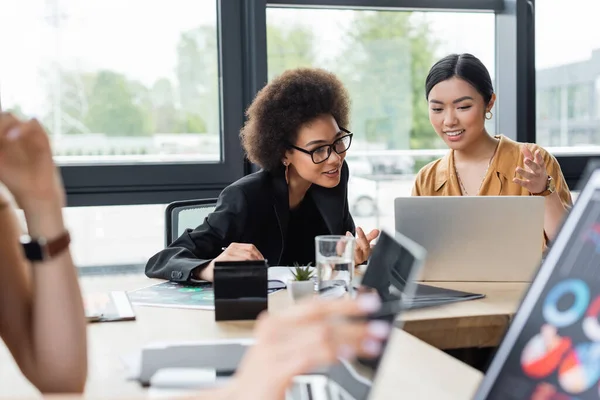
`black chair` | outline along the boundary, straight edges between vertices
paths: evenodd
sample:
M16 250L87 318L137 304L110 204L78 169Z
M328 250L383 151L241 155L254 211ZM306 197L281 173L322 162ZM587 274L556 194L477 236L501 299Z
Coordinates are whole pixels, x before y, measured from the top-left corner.
M183 233L188 228L194 228L202 224L207 216L214 211L218 199L197 199L193 200L176 201L169 204L166 209L165 214L165 246L169 245Z

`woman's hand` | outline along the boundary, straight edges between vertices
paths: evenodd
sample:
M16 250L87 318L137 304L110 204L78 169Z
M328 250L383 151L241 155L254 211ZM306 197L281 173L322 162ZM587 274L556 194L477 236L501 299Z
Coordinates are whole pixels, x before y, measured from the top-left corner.
M519 184L533 194L544 192L546 190L548 182L548 176L545 163L539 149L537 150L534 155L528 147L524 143L521 147L521 151L523 155L526 169L519 167L516 168L516 173L520 175L523 178L513 178L513 182Z
M378 356L382 350L382 342L388 338L392 326L384 321L351 321L350 318L376 311L380 305L379 297L375 295L363 295L354 300L328 300L318 299L300 303L278 315L261 315L255 329L256 343L246 354L232 383L230 399L246 399L277 400L285 398L285 392L292 382L294 376L310 371L317 367L329 365L338 362L338 357L351 358L357 355L369 358Z
M214 264L218 261L241 261L260 260L264 260L264 256L260 252L253 244L239 243L231 243L221 254L211 261L207 267L200 271L199 278L210 282L214 281Z
M355 262L355 266L361 265L367 261L371 253L371 242L379 236L380 232L378 229L374 229L366 235L365 234L361 227L357 227L356 229ZM347 232L346 236L352 236L351 232Z
M18 205L24 209L34 209L43 204L51 203L59 208L64 206L65 201L59 174L53 162L49 139L42 126L35 119L25 122L20 121L12 115L3 112L0 116L0 180L13 195Z

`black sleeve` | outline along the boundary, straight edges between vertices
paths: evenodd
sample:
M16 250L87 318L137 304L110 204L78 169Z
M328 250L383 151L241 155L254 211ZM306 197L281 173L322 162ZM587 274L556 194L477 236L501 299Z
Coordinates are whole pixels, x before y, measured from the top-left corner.
M348 196L348 191L349 169L347 163L344 161L342 169L342 177L343 175L345 180L346 186L346 190L344 202L344 215L343 220L344 232L351 232L354 236L356 233L355 224L351 215L349 211Z
M222 248L227 246L233 242L239 241L247 216L247 203L245 195L241 188L234 186L229 186L223 190L218 199L215 210L206 219L203 224L193 230L188 229L177 239L165 249L151 257L147 263L145 269L146 275L151 278L160 278L178 282L183 282L188 280L192 271L196 268L201 268L206 266L222 252Z
M348 203L347 199L345 203L344 218L344 231L347 232L351 232L353 236L354 235L356 234L355 224L351 215L349 211Z

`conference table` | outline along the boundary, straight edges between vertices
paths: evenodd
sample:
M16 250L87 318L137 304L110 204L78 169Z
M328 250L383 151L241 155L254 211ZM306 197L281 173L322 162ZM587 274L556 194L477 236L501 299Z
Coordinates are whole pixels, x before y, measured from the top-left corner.
M476 300L460 302L436 307L409 311L402 316L404 322L404 330L437 348L446 350L450 349L497 346L502 338L517 309L530 283L516 282L425 282L426 284L456 290L485 294L485 298Z
M463 283L437 283L436 285L453 289L483 292L487 297L483 299L426 309L409 311L403 315L404 330L395 328L372 393L372 399L402 398L413 399L469 399L483 376L480 372L438 349L490 345L496 344L515 311L526 285L513 283ZM88 344L89 366L85 396L91 398L145 398L152 394L133 380L128 380L123 359L139 352L144 345L159 341L191 341L251 337L254 321L236 321L214 322L214 311L151 307L136 307L136 321L94 323L88 324ZM0 348L0 376L4 382L0 386L0 397L34 397L37 393L34 387L24 379L3 344ZM140 275L124 276L81 277L80 282L83 293L131 290L159 282ZM269 312L279 313L285 310L292 302L286 290L269 295Z

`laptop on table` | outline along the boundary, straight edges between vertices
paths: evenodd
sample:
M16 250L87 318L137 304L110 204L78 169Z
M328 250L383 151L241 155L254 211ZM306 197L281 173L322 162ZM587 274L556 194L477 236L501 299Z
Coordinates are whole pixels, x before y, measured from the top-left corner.
M380 310L369 317L372 319L382 319L393 322L405 307L405 303L411 299L416 287L414 282L425 259L425 250L419 245L403 235L397 233L393 236L382 232L372 252L369 263L363 277L359 291L377 292L382 300L382 306ZM295 378L294 383L288 391L287 400L368 400L371 392L371 381L364 378L358 374L350 363L343 361L329 368L326 373L317 375L303 375ZM379 365L386 347L387 340L382 353L377 359L357 360L361 365L371 371L373 382L377 374ZM399 326L399 320L394 326Z
M544 198L540 196L439 196L435 197L420 196L395 198L395 230L405 235L423 246L427 251L427 258L421 276L421 281L530 282L538 267L542 256L543 240Z
M597 169L591 176L565 221L546 258L535 277L501 343L474 398L480 400L546 399L550 400L577 399L600 399L600 169Z

